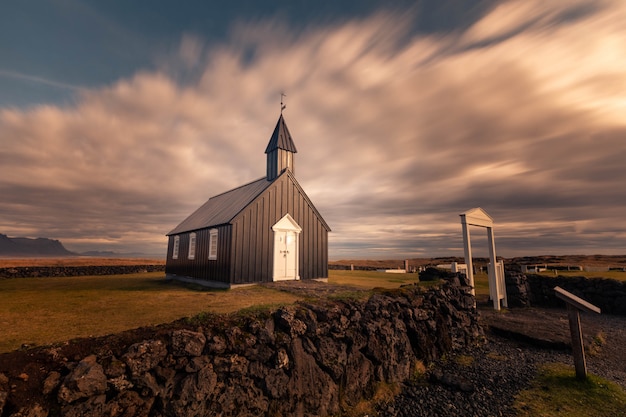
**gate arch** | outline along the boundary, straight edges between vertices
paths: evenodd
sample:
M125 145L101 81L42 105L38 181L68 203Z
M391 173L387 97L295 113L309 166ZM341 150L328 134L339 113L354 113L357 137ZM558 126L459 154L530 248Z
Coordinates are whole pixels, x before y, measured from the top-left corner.
M504 264L496 261L495 243L493 231L493 220L481 207L470 210L460 214L462 226L464 247L464 254L467 267L467 273L468 279L472 288L472 294L475 294L471 245L469 226L477 226L487 228L487 233L490 262L488 270L490 296L493 301L494 309L499 311L501 307L501 301L503 307L508 307L506 289L504 278Z

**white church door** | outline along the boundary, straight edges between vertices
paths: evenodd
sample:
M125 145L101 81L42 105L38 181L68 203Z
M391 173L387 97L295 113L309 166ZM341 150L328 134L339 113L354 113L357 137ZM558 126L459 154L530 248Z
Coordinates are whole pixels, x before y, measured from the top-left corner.
M274 232L274 268L273 281L286 280L296 280L300 279L298 262L299 256L299 236L301 229L292 217L287 213L283 218L276 223L272 228Z

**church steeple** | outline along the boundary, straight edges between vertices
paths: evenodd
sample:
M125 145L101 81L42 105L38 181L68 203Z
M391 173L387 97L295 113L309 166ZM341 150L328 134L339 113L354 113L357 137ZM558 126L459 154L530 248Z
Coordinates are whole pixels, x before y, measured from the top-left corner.
M294 170L294 155L297 151L282 114L281 114L265 151L267 155L267 180L272 181L281 174L284 170L289 169L293 174Z

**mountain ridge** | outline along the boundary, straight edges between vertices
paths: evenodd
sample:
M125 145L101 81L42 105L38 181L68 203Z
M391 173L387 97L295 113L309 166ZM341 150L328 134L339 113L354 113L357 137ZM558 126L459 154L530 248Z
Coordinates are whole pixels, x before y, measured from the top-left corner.
M4 234L0 234L0 256L50 256L78 256L78 254L67 250L59 240L44 238L9 237Z

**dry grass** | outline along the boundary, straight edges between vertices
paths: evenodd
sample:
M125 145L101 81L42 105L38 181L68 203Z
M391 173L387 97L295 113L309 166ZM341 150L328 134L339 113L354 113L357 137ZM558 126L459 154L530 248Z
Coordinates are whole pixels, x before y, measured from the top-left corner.
M165 265L165 259L137 258L115 258L93 257L78 257L52 258L0 258L0 268L19 267L65 266L109 266L132 265Z
M14 350L24 344L41 345L82 337L103 335L139 327L164 323L204 313L231 313L247 308L290 304L299 299L296 295L264 287L255 286L226 290L213 290L165 281L163 272L101 276L15 279L0 280L0 352ZM417 274L391 274L362 271L331 271L328 282L359 288L394 288L406 283L416 282ZM14 267L22 261L22 266L44 265L100 265L104 262L111 264L129 264L128 259L118 260L101 258L79 259L74 258L56 259L31 260L11 260Z
M395 397L401 393L401 388L399 384L395 383L390 383L380 382L376 384L372 398L367 399L363 399L354 406L352 407L345 407L343 415L347 417L360 417L372 415L372 416L376 415L376 405L387 404L393 401Z
M468 367L472 366L474 362L474 358L472 356L466 355L458 355L454 358L454 362L461 366Z
M565 277L578 277L582 276L588 278L606 278L613 279L621 281L626 281L626 272L622 271L617 271L556 271L556 275L554 271L548 271L540 272L539 275L545 275L543 276L553 277L557 275Z
M397 288L401 285L415 283L419 282L418 278L418 274L413 273L399 274L369 271L330 270L328 282L333 284L358 287L370 289L375 288Z
M226 291L222 290L191 289L179 284L165 282L163 272L139 274L85 277L16 279L0 280L0 353L19 348L23 344L42 345L82 337L103 335L139 327L169 322L184 317L194 316L203 312L229 313L253 306L291 304L298 299L295 295L258 286L239 288Z

